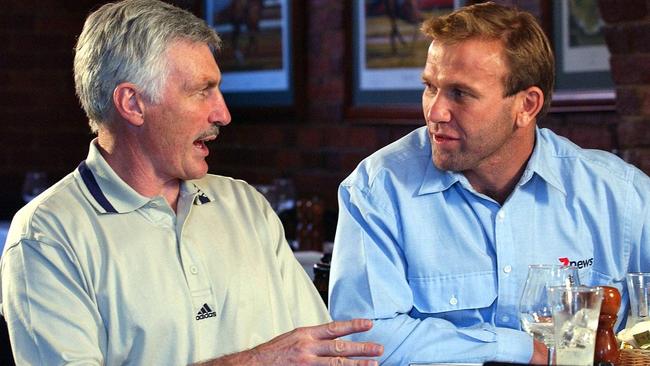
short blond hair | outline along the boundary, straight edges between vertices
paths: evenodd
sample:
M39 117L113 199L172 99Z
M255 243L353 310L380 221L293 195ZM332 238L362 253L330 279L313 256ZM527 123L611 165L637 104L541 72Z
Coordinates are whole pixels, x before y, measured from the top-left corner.
M504 82L504 97L513 95L532 86L540 87L544 95L544 104L539 116L544 115L550 107L555 75L555 63L552 49L548 39L534 16L527 12L489 2L461 8L445 16L431 18L423 23L421 31L434 40L447 44L457 43L468 39L475 38L490 40L500 40L504 46L504 55L509 71Z

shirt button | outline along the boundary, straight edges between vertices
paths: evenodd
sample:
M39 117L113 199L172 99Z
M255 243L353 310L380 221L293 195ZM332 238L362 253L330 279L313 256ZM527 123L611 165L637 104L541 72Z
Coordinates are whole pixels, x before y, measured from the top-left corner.
M509 273L513 270L512 269L511 265L506 265L503 269L503 270L505 273Z
M509 322L510 320L509 316L505 315L503 316L502 316L501 320L505 323Z
M506 214L505 213L503 210L500 210L497 215L497 216L499 220L503 220L504 219Z
M456 297L454 296L453 295L449 301L450 304L453 305L457 305L458 301Z
M190 268L190 272L195 275L198 273L198 268L195 266L191 266Z
M150 202L149 205L152 208L156 208L158 207L158 203L154 202Z

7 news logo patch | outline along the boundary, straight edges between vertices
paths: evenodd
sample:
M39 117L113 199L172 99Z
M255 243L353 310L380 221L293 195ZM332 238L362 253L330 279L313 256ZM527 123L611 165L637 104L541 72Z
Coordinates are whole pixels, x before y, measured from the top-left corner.
M571 260L567 257L561 257L557 259L564 265L567 266L573 266L578 268L579 269L586 268L592 266L594 261L594 257L576 261L575 260Z

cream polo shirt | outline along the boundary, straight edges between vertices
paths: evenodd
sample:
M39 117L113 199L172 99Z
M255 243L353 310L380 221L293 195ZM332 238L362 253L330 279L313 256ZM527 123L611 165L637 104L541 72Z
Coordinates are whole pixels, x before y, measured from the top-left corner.
M245 182L211 174L199 180L183 182L176 215L162 197L147 198L138 194L118 177L91 142L87 159L74 171L18 212L12 222L4 252L1 258L1 311L7 321L17 365L85 364L91 365L184 365L250 348L297 327L323 323L330 320L325 307L306 274L294 257L285 239L281 223L264 198Z

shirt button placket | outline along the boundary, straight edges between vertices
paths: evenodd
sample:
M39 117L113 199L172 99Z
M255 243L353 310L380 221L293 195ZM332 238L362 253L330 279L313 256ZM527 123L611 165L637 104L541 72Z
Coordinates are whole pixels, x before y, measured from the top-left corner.
M499 222L503 222L505 218L506 214L504 210L505 209L500 209L497 214L497 218Z
M508 303L513 296L513 287L512 278L513 266L512 250L513 246L511 228L509 224L506 220L507 213L505 208L501 207L496 213L495 222L495 247L497 254L497 264L500 270L497 275L499 284L498 291L499 298L503 298L505 303ZM511 315L502 306L497 306L498 322L504 325L510 326L513 319Z

